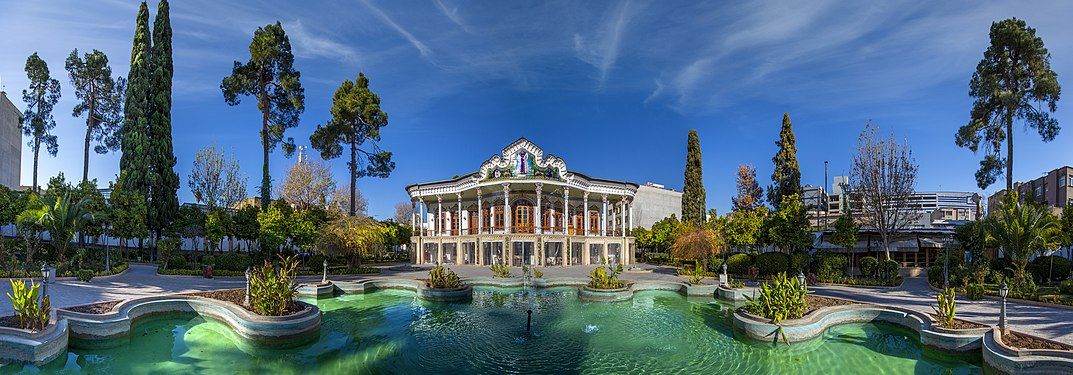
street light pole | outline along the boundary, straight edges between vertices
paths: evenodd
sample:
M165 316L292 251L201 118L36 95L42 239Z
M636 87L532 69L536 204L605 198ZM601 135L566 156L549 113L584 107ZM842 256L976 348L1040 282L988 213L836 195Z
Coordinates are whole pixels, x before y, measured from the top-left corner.
M823 221L824 229L826 229L828 222L827 213L828 196L827 192L828 186L828 167L829 163L826 159L824 162L824 184L822 200L821 204L823 209Z

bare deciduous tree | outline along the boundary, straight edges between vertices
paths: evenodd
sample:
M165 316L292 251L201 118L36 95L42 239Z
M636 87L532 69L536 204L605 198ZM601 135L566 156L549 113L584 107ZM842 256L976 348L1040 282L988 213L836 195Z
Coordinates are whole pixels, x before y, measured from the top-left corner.
M882 239L886 259L890 260L890 244L893 236L903 231L920 218L921 214L917 208L912 206L911 198L914 192L918 168L907 141L899 144L892 133L887 139L879 136L879 127L869 123L859 137L856 154L853 158L852 169L849 186L853 204L862 212L860 222L863 226L876 230Z
M196 200L210 207L220 207L229 208L246 197L248 177L241 173L238 161L232 156L225 155L222 149L212 146L207 146L202 148L196 153L193 167L189 179L188 184Z
M333 193L329 204L329 208L340 213L346 213L349 211L350 201L350 191L348 187L341 187ZM367 201L359 189L355 189L354 193L356 198L355 205L355 216L367 216Z
M400 202L395 205L395 214L394 219L397 223L402 224L410 223L413 218L414 210L413 205L409 202Z
M317 160L303 160L291 167L281 187L277 194L291 204L300 209L312 207L327 207L331 194L336 189L336 184L330 171L325 164Z

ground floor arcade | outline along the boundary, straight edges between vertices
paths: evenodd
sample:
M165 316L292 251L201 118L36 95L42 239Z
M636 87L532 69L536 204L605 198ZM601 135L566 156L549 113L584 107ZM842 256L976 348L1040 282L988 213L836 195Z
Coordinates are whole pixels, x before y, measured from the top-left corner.
M416 236L412 238L412 249L411 257L415 264L437 264L450 265L454 264L475 265L507 264L513 266L539 266L543 267L560 266L604 264L632 264L635 245L633 237L601 237L579 236L529 235L481 235L475 236L432 237Z

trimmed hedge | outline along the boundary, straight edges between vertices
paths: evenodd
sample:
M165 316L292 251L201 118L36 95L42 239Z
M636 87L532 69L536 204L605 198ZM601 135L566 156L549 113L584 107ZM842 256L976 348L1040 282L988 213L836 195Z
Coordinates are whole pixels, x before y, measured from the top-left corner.
M865 277L875 277L878 270L879 265L879 261L875 257L868 256L861 258L858 262L861 271L861 275Z
M811 258L810 258L809 254L802 252L794 254L790 256L790 267L789 271L793 274L797 274L803 272L807 272L809 267Z
M882 278L891 279L895 278L899 276L900 264L896 261L888 259L889 260L884 260L879 263L879 276Z
M753 265L753 255L746 253L739 253L729 256L727 259L728 274L737 275L747 275L748 273L749 267Z
M813 256L813 267L818 278L822 281L830 281L837 280L845 276L845 268L847 264L847 259L845 255L840 254L828 251L818 251Z
M250 264L251 260L248 254L242 253L230 252L219 255L216 259L214 270L239 271L244 271Z
M1066 258L1053 255L1048 256L1042 256L1035 259L1028 265L1027 269L1033 276L1037 282L1049 280L1055 281L1068 279L1071 272L1071 264ZM1052 260L1053 262L1053 270L1052 267Z
M781 252L767 252L757 255L754 259L754 264L758 269L760 277L765 277L782 273L788 273L791 263L791 256Z

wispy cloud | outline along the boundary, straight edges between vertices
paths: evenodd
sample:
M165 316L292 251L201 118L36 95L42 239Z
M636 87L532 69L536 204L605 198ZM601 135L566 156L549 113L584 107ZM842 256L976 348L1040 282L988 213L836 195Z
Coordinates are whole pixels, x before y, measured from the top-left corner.
M401 26L380 9L372 4L367 0L362 0L363 5L364 4L384 22L395 30L414 46L420 53L424 57L429 57L434 53L427 45Z
M458 7L448 8L442 0L434 0L434 2L441 12L464 31L468 33L473 33L469 27L464 21L459 13Z
M357 62L359 54L355 49L348 45L317 34L306 28L300 20L296 20L288 25L288 34L292 42L294 42L294 52L296 56L306 58L312 58L323 57L350 63Z
M609 14L593 41L588 41L580 34L574 34L574 46L577 58L597 68L598 72L598 88L602 89L607 80L614 65L619 55L622 39L632 18L636 15L637 10L632 1L625 1L620 3L614 11Z

